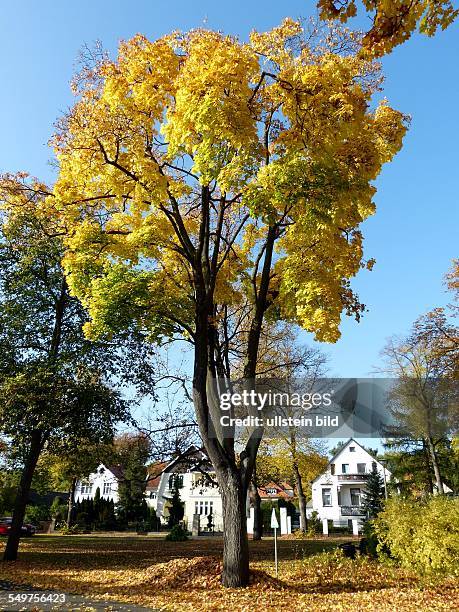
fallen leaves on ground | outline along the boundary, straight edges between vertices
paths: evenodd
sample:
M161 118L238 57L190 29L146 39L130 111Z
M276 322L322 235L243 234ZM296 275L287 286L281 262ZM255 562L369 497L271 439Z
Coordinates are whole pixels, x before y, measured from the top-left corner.
M220 584L222 543L220 539L194 540L182 543L167 543L160 539L125 537L112 538L47 536L22 544L20 561L0 565L2 578L39 587L132 603L164 610L181 610L208 611L229 609L233 611L276 610L281 607L299 610L324 611L358 611L459 610L459 586L452 580L423 582L413 574L393 566L382 564L367 558L347 559L338 551L329 551L337 542L280 542L279 578L275 578L272 560L272 541L251 542L252 570L250 585L242 589L226 589ZM329 552L319 552L324 547Z

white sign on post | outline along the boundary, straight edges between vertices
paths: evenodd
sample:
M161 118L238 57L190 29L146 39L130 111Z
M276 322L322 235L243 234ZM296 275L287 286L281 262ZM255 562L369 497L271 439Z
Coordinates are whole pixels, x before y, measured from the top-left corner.
M274 544L275 560L275 564L276 578L278 575L278 567L277 546L277 529L279 528L279 524L278 522L276 513L274 508L272 509L271 522L271 526L274 530Z
M271 524L270 526L275 529L279 528L279 524L278 522L276 513L274 507L272 510L271 520Z

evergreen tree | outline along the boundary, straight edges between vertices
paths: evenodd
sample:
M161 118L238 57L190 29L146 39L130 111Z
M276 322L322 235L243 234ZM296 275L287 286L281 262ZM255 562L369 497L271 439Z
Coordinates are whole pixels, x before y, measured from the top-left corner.
M171 506L169 510L169 519L168 524L170 528L176 525L183 519L184 513L184 509L182 501L181 501L179 488L177 480L175 478L174 482L173 495L171 502Z
M147 473L146 464L149 454L149 441L143 436L137 436L127 435L117 441L118 447L118 455L120 463L123 467L123 479L120 481L118 490L119 496L119 501L117 505L117 513L121 521L128 522L145 520L148 516L148 507L145 500L145 491L147 480Z
M382 509L383 505L383 500L385 495L383 479L376 467L376 464L373 463L372 470L367 480L363 503L363 509L366 515L370 520L376 517Z

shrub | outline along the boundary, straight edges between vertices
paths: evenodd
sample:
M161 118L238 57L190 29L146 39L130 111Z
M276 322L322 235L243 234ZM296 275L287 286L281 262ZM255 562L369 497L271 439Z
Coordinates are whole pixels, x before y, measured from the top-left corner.
M84 532L84 529L82 528L78 525L73 525L69 527L67 525L63 525L60 530L60 534L63 535L71 535L80 534Z
M365 521L363 528L363 537L360 542L359 549L362 554L365 554L375 558L378 556L378 545L379 543L378 538L375 532L373 521ZM384 550L379 551L387 554L390 552L384 544Z
M421 573L428 573L435 572L459 574L459 499L453 499L442 496L433 496L422 502L421 501L393 498L386 503L384 511L372 522L374 531L378 539L378 550L381 551L385 545L389 549L392 556L403 566Z
M51 515L49 506L43 505L29 505L26 507L25 518L25 523L31 523L37 525L42 521L47 521L51 519Z
M188 535L185 529L179 524L177 524L172 527L171 531L167 534L165 539L168 541L183 541L188 540Z
M68 507L61 497L56 496L53 501L50 508L50 513L52 518L56 519L56 521L61 521L66 520Z
M307 532L310 536L322 534L323 532L323 527L322 522L319 517L318 511L313 511L308 521L308 527Z

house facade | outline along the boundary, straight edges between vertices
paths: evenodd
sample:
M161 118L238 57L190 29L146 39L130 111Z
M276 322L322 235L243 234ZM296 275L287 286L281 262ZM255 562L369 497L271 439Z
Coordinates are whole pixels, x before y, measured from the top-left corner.
M321 520L327 519L333 521L334 526L348 526L354 518L361 522L365 517L362 507L364 498L366 481L374 465L386 484L390 481L391 473L376 458L354 439L350 439L345 444L331 459L324 473L317 477L312 483L312 507L308 508L309 515L315 510Z
M147 483L146 491L147 503L156 510L156 514L166 524L169 516L169 510L175 487L179 488L180 498L184 506L184 521L187 528L191 531L194 514L200 515L200 530L205 530L212 526L212 531L222 531L223 526L222 509L222 499L216 481L216 477L211 464L205 453L200 449L191 447L188 451L167 464L159 464L157 468L150 466L150 478Z
M201 449L192 446L190 449L170 462L156 463L149 466L145 493L147 505L155 510L162 523L167 524L175 486L179 488L180 498L184 508L184 521L187 528L191 531L194 515L200 515L200 528L203 532L210 528L214 531L221 531L223 527L222 508L222 500L213 469L208 457ZM312 482L312 498L307 505L307 514L309 518L315 510L321 519L331 520L335 526L348 526L353 518L361 521L365 518L362 509L366 481L374 464L386 483L390 481L391 473L377 459L355 440L351 439L331 459L325 471ZM101 465L91 475L77 483L75 494L75 501L80 501L85 498L94 498L97 488L99 488L101 496L118 503L118 485L123 477L122 467ZM295 495L293 488L285 482L279 484L272 482L258 489L262 501L294 501Z
M184 522L191 531L194 513L200 515L200 524L202 531L210 527L214 531L222 531L222 501L211 464L203 451L195 447L191 447L188 451L168 463L156 463L148 467L148 472L145 495L147 505L155 510L162 523L167 524L175 486L179 488L180 498L184 508ZM98 487L101 497L112 501L116 504L119 500L118 489L119 482L123 479L123 471L121 466L106 466L102 464L86 478L77 482L75 490L74 500L78 502L86 498L94 499Z
M84 499L94 499L98 487L102 498L113 501L116 505L118 501L118 484L122 476L122 470L121 466L107 466L100 464L97 469L86 478L78 481L75 488L74 499L75 502L80 502Z

